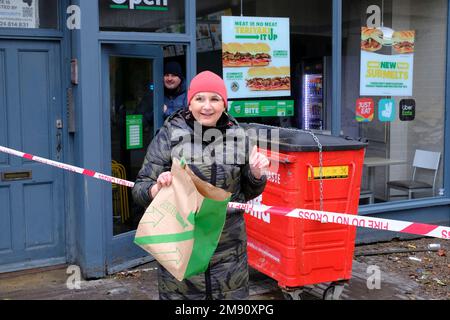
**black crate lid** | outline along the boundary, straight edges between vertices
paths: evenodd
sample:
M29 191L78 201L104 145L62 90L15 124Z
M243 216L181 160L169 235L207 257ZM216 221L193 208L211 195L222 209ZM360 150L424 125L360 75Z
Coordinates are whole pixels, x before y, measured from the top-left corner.
M272 126L253 123L248 124L241 124L242 128L247 131L251 129L255 129L258 137L258 142L266 144L270 150L271 148L270 144L278 144L278 150L288 152L305 152L318 151L319 149L318 145L309 131L287 128L276 127ZM322 146L322 151L333 151L356 150L362 149L367 146L367 142L360 139L346 136L334 136L323 134L314 133ZM262 129L268 130L275 129L279 130L279 140L271 140L270 132L269 130L267 135L261 136L258 131L258 130Z

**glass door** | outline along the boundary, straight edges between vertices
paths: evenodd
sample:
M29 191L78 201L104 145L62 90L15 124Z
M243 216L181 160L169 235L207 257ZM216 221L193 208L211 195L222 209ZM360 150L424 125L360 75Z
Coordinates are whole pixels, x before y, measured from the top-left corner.
M105 152L109 161L104 167L110 170L110 175L134 182L141 167L149 144L158 128L162 125L163 90L162 86L163 70L162 50L160 46L137 45L105 45L102 51L104 111L106 127L105 146L109 147ZM108 241L108 253L107 268L109 274L142 262L149 255L133 243L135 231L145 209L134 203L130 188L113 184L105 187L106 224Z

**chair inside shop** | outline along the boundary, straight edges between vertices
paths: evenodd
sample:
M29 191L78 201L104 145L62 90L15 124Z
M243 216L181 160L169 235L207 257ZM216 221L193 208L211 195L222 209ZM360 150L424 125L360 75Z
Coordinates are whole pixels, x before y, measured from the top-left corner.
M412 199L414 193L425 192L431 191L433 196L435 195L435 187L440 158L441 153L422 150L415 150L415 154L412 166L413 167L412 178L409 180L399 180L391 181L387 182L388 192L388 196L390 199L390 188L403 191L407 192L408 199ZM432 183L431 180L431 175L429 181L423 181L423 178L417 179L418 174L417 174L419 170L423 171L427 171L432 173Z
M373 204L374 202L374 195L372 191L370 190L362 189L360 192L360 200L367 199L368 204Z

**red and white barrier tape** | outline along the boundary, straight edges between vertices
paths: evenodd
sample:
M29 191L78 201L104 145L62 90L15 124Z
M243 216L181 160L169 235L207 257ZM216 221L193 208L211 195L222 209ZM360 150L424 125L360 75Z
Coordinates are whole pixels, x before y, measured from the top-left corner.
M298 218L316 221L324 223L332 223L369 228L374 229L391 231L414 234L445 239L450 239L450 227L440 226L404 221L387 219L365 216L360 216L348 214L323 211L300 209L295 209L282 207L262 205L258 205L238 203L229 203L229 207L237 209L241 209L250 212L261 214L273 214L287 217Z
M346 225L362 227L380 230L393 231L403 233L407 233L432 237L446 239L450 239L450 227L433 225L404 221L378 218L365 216L361 216L339 213L311 210L286 208L282 207L262 205L247 204L230 202L227 207L238 209L242 209L247 212L271 214L322 222L323 223L334 223ZM129 187L133 187L134 183L129 181L106 175L90 170L39 157L1 146L0 147L0 152L9 154L38 162L98 179L112 183Z
M1 146L0 147L0 152L2 152L34 161L66 170L81 174L87 176L113 183L133 188L134 183L129 181L106 175L90 170L74 166L51 160L25 153Z

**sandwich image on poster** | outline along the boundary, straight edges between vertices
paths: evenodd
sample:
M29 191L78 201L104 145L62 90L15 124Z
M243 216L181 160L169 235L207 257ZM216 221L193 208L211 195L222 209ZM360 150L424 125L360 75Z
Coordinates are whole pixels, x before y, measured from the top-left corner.
M381 49L383 45L383 34L381 30L374 28L362 27L361 34L361 50L372 52L373 52L377 51Z
M223 67L246 67L267 66L271 63L270 46L266 43L244 43L232 42L230 43L223 43L222 50L222 59Z
M395 52L398 53L402 54L409 53L413 53L414 51L415 31L411 30L407 30L403 31L395 31L392 36L392 46Z
M290 90L291 86L290 70L290 66L284 66L280 67L261 67L249 68L247 74L246 81L246 85L249 90L254 91L263 91L286 90Z
M360 63L360 96L412 96L413 86L413 75L415 30L394 30L388 27L378 28L369 28L364 26L361 27L360 52L361 56Z
M228 99L277 97L290 96L291 92L290 87L290 33L289 18L276 17L221 16L222 34L222 56L223 76L228 92Z

